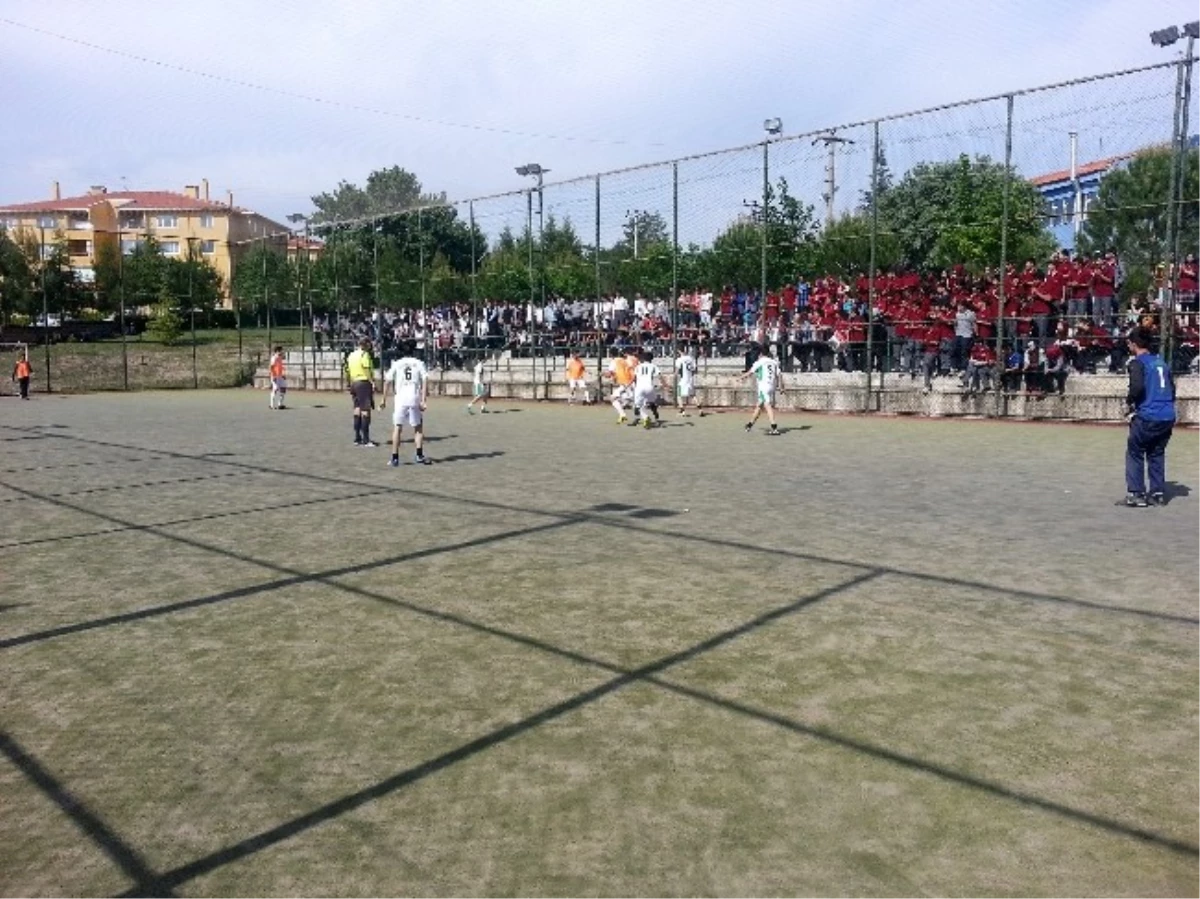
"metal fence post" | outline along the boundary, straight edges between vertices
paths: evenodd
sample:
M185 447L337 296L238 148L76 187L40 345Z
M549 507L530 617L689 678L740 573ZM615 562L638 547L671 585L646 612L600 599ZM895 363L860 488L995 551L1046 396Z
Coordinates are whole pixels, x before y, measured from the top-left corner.
M877 119L873 124L871 180L871 220L869 245L867 337L866 370L866 390L864 406L864 412L869 413L871 409L874 351L874 328L877 257L878 205L879 181L879 150L880 146L879 123ZM883 374L881 370L881 391L883 384Z
M603 369L605 354L605 334L601 314L603 306L603 298L601 274L601 178L598 174L595 178L595 242L594 249L596 304L595 319L597 338L597 401L600 401L603 391Z
M1012 174L1012 148L1014 95L1009 93L1006 97L1006 125L1005 136L1004 185L1002 199L1001 237L999 271L998 308L996 323L997 333L996 337L997 349L995 367L998 376L996 388L996 415L1000 417L1007 414L1007 401L1003 384L1006 365L1006 357L1003 350L1004 318L1006 299L1005 279L1007 259L1007 246Z
M671 368L675 372L675 360L678 355L678 345L679 313L678 309L679 295L679 273L678 269L679 227L678 162L673 162L672 167L672 296L671 319ZM678 376L673 378L674 388L674 401L677 407L680 403Z

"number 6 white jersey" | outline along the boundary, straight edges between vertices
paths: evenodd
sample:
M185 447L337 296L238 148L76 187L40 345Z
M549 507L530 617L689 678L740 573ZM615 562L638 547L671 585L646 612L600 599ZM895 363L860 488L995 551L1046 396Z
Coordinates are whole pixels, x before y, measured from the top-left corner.
M391 382L398 407L418 406L427 374L424 363L414 357L405 357L394 361L385 376L385 384Z

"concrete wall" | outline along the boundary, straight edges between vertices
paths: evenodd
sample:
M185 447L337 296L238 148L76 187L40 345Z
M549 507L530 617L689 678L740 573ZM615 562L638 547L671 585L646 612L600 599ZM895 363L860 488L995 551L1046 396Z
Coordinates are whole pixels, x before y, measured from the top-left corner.
M1070 375L1064 396L1035 397L1017 393L997 397L993 394L965 397L957 377L934 379L931 393L924 394L921 381L898 375L874 376L869 411L890 414L978 417L1000 415L1029 420L1119 421L1124 417L1127 379L1124 375ZM831 373L796 373L783 375L785 388L777 403L781 410L829 412L864 412L866 403L865 374ZM565 400L568 393L560 361L547 367L543 361L502 358L488 369L494 399ZM754 403L754 389L745 381L736 380L742 366L739 360L705 360L698 381L699 396L705 406L748 408ZM311 353L288 352L287 374L292 389L345 390L339 353L321 353ZM1181 425L1200 425L1200 377L1189 375L1177 379L1177 409ZM473 390L470 371L431 371L430 396L469 398ZM267 388L270 382L265 367L255 374L255 387ZM588 371L594 399L595 377Z

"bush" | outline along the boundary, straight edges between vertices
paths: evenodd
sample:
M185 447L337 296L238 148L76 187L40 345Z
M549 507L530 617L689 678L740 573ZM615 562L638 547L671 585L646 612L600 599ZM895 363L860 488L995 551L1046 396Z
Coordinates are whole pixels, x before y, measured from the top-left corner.
M154 339L166 346L172 346L180 340L183 330L183 323L182 318L174 306L167 302L163 302L154 308L154 314L147 324L146 331Z

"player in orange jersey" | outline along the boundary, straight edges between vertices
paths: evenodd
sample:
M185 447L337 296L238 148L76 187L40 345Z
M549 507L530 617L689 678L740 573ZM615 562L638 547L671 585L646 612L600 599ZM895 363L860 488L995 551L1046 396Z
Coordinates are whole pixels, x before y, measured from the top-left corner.
M281 346L276 346L271 358L269 370L271 382L271 393L269 403L269 409L286 409L285 400L287 391L285 357Z
M591 398L585 375L586 371L585 365L577 352L572 352L566 364L566 375L569 391L567 401L569 405L575 403L576 391L582 391L584 404L590 404Z

